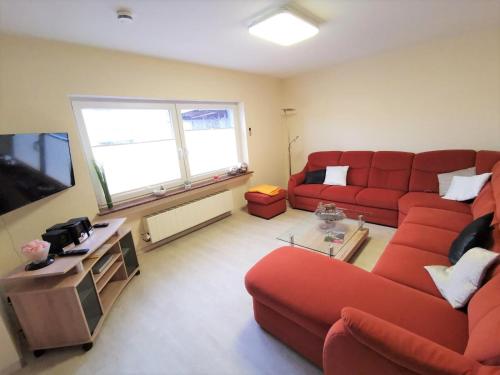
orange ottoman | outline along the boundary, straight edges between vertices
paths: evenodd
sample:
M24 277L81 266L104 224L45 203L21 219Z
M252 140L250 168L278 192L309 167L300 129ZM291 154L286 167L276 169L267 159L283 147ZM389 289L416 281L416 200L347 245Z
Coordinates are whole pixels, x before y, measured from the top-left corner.
M281 189L279 193L274 196L270 196L265 194L254 192L245 192L245 198L248 202L248 212L253 215L267 219L271 218L285 212L286 210L286 190Z

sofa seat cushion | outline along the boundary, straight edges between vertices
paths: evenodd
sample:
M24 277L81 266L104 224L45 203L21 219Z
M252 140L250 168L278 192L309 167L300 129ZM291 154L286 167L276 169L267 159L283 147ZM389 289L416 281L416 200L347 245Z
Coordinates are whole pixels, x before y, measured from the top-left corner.
M459 233L472 221L472 216L469 214L433 208L421 207L412 207L408 213L404 221L406 223L420 224L453 231Z
M404 222L395 233L390 243L411 247L442 255L447 257L452 243L460 233L454 231L420 224L416 224Z
M450 262L446 256L407 246L393 244L389 244L385 249L375 266L372 272L376 274L421 291L442 298L441 294L435 285L429 274L423 266L436 265L450 266Z
M319 184L303 184L296 187L295 187L294 191L295 195L300 196L315 198L320 198L320 193L324 190L329 187L327 185Z
M357 204L372 207L380 208L398 210L398 202L399 198L405 194L405 192L396 190L392 190L381 188L365 188L357 194L356 199Z
M321 191L320 196L321 198L329 201L350 203L356 204L356 195L364 188L359 186L347 186L330 186L325 189Z
M466 203L443 199L436 193L414 192L409 192L401 197L399 200L399 210L403 213L407 215L411 207L422 207L437 208L452 211L464 213L470 213L470 205Z
M397 283L393 281L363 270L345 262L341 262L313 252L293 247L283 247L271 252L254 265L247 274L245 280L247 290L256 300L320 337L325 338L330 327L339 319L342 308L350 306L386 320L458 352L463 353L467 340L467 317L465 313L452 309L446 301Z

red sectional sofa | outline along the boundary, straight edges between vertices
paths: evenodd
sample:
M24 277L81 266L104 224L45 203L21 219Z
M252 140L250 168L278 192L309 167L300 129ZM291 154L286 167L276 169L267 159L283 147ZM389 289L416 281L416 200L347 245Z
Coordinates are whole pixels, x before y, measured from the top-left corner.
M355 266L295 247L281 247L262 258L247 274L245 280L246 288L253 298L255 319L260 326L323 369L327 375L369 374L374 375L418 374L422 375L443 374L500 374L500 263L491 270L484 285L473 297L466 308L456 311L441 296L423 266L433 264L450 265L447 256L451 243L462 229L474 219L494 210L493 229L489 249L500 252L500 161L493 168L493 177L471 205L424 207L431 200L418 201L424 206L410 205L401 220L401 225L370 273ZM398 189L392 189L388 196L393 199L403 191L399 200L407 194L402 190L405 181L409 181L410 193L434 194L436 187L433 175L438 171L461 168L476 164L479 172L489 170L495 160L494 153L477 153L475 158L465 151L465 159L448 158L441 167L425 162L437 154L425 153L413 157L411 172L403 168L411 157L404 153L398 158L392 158L393 153L364 153L358 160L349 181L368 186L367 202L373 189L382 189L397 171ZM313 209L315 205L314 199L322 199L320 190L318 198L300 196L301 188L297 183L291 198L296 206ZM311 156L307 167L316 168L330 163L332 155L340 161L343 154L322 153ZM380 219L391 218L393 225L398 213L394 208L380 208L395 213L375 216ZM363 172L367 165L376 165L377 171ZM378 163L387 158L395 161L382 166ZM353 185L356 191L364 186ZM360 207L359 200L353 206ZM343 202L336 197L334 202Z
M288 188L288 196L291 207L314 211L320 201L336 203L340 207L347 209L346 214L352 218L362 213L367 221L395 227L402 222L411 207L415 206L441 208L464 213L469 213L469 204L441 199L439 195L438 174L468 168L475 166L478 174L490 171L495 161L500 160L500 151L442 150L415 154L395 151L334 151L316 152L309 155L307 164L301 172L290 177ZM318 184L303 184L307 172L339 165L348 165L347 186L333 186Z

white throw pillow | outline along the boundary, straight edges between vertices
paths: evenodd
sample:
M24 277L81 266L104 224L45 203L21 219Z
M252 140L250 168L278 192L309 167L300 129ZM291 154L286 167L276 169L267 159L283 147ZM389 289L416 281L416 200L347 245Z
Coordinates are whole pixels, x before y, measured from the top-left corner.
M476 167L470 167L472 168L463 169L450 172L446 173L442 173L437 175L439 183L439 195L444 196L447 192L451 184L452 180L454 176L472 176L476 175Z
M473 176L468 177L462 176L457 176L453 177L451 184L446 194L443 198L449 200L464 201L475 198L479 193L492 174L493 173L484 173L484 174Z
M326 171L325 177L324 184L331 185L335 185L346 186L346 179L349 166L327 166Z
M487 270L495 261L500 254L477 247L469 250L464 254L454 266L447 267L438 265L426 266L424 267L430 275L441 294L451 305L454 308L460 308L465 306L474 293L479 289L483 278Z

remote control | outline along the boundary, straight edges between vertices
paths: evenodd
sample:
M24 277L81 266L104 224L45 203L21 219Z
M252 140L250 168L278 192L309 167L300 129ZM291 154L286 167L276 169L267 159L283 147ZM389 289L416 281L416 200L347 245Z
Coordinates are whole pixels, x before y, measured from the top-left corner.
M100 222L102 223L97 223L92 226L95 228L104 228L110 225L109 224L108 222Z
M90 249L77 249L75 250L70 250L62 252L59 256L73 256L82 255L86 254L89 250Z

